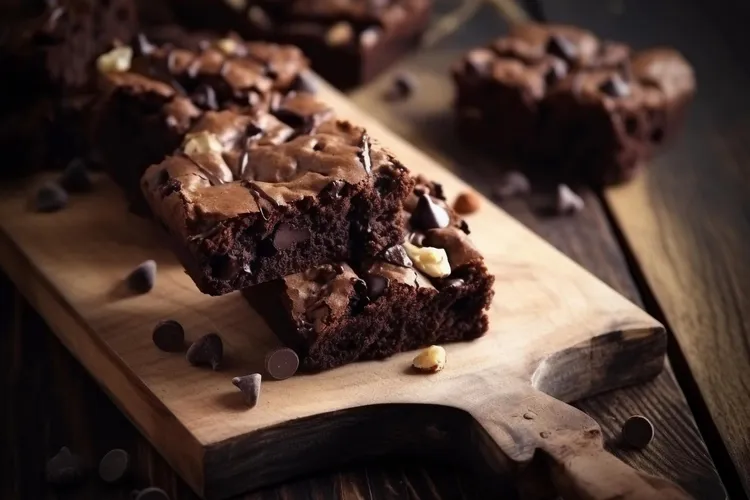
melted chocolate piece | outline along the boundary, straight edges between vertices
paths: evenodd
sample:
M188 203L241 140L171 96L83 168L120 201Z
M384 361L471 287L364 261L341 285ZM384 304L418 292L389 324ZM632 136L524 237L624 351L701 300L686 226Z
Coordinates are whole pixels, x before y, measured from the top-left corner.
M389 284L389 278L373 273L368 273L364 275L364 280L367 287L367 295L371 301L377 300L385 291Z

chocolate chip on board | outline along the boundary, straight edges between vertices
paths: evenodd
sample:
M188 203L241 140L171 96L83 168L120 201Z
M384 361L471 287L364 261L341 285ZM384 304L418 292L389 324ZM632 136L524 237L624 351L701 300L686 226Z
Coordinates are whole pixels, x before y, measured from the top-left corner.
M79 193L91 191L93 184L85 163L81 158L74 158L65 168L59 180L60 186L71 193Z
M127 475L130 469L130 455L125 450L119 449L113 449L105 454L100 461L98 471L100 478L106 483L112 484L117 483L124 479Z
M299 366L299 357L292 349L286 348L279 348L268 353L265 358L265 364L266 372L273 378L277 380L283 380L292 377L296 372Z
M159 488L154 487L150 487L144 489L139 492L135 498L135 500L170 500L169 495L163 490Z
M34 209L39 212L49 213L59 211L67 206L69 199L68 193L59 184L48 182L39 187L35 194L34 201Z
M501 200L517 196L529 194L531 191L531 186L530 182L526 176L520 172L516 171L508 171L503 175L499 184L493 189L492 197Z
M315 83L310 75L303 73L297 76L293 84L294 90L307 93L314 94L317 92L317 84Z
M253 408L256 406L259 399L262 378L260 374L257 373L249 375L232 378L232 382L242 393L249 408Z
M186 354L186 358L189 363L194 366L210 366L213 370L217 370L220 366L223 356L223 343L219 335L215 333L209 333L195 341L188 349Z
M142 263L131 272L126 279L127 285L132 291L143 294L152 290L155 284L157 266L155 260L147 260Z
M67 447L62 447L55 456L54 456L47 462L45 470L45 476L47 483L57 486L70 486L80 484L84 477L84 469L80 458L72 453Z
M561 215L571 214L573 213L580 212L585 206L584 200L566 185L562 184L558 186L556 193L555 206L556 212Z
M403 72L394 76L390 87L384 96L389 100L400 100L408 98L413 94L417 87L417 82L415 77L411 73Z
M643 416L639 415L635 415L628 418L624 424L622 429L621 436L623 443L635 449L644 449L652 440L655 433L654 427L650 420Z
M180 323L174 320L165 320L158 323L153 330L152 339L155 345L161 350L167 352L180 352L184 350L184 346L185 334L184 329Z

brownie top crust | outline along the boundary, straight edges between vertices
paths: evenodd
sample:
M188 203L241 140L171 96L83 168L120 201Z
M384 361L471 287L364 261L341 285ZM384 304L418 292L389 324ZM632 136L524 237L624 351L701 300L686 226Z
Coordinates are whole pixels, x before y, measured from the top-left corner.
M376 300L393 284L404 285L413 289L422 289L436 293L446 288L463 286L466 279L471 279L471 267L485 273L484 260L467 235L468 227L446 204L439 185L417 178L417 186L405 204L408 220L409 232L404 242L387 249L378 256L356 264L326 264L283 278L290 309L298 324L310 324L315 335L321 333L326 325L352 314L352 310Z
M260 111L248 115L224 111L206 113L186 137L179 151L159 164L149 167L142 180L143 190L159 197L178 228L188 238L213 227L216 223L242 214L257 213L265 219L267 213L309 197L316 197L324 191L326 196L338 197L346 187L365 182L375 183L378 175L384 169L406 170L388 152L372 142L365 130L344 121L330 120L307 132L298 132L270 114ZM293 98L301 102L306 98L299 95Z

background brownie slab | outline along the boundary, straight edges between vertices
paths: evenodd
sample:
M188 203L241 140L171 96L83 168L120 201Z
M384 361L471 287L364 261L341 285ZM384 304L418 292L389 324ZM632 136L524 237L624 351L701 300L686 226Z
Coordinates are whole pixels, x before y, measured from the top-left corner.
M689 65L677 52L667 49L652 50L632 55L627 47L618 43L600 40L590 32L569 26L529 24L515 27L508 36L496 40L485 47L471 51L452 68L456 91L455 104L458 130L462 137L490 151L502 160L519 160L527 164L533 173L557 182L585 182L597 185L617 183L631 178L636 168L676 127L694 90L694 79Z
M227 111L219 114L207 113L186 138L181 151L147 170L142 180L143 192L154 214L172 234L177 254L200 290L208 294L219 295L301 271L318 264L374 255L403 238L402 205L413 184L406 169L389 153L371 142L365 131L348 123L336 120L325 122L306 133L298 133L269 114L244 115Z
M107 171L124 191L136 213L148 213L140 188L140 179L148 165L159 162L178 147L187 131L204 111L231 108L251 112L255 110L270 110L272 104L279 105L286 93L297 84L298 77L307 67L307 62L300 51L294 47L255 42L246 43L237 38L192 40L198 48L194 51L169 45L153 46L144 38L137 46L140 55L136 56L130 72L102 74L100 85L103 94L96 131L98 154ZM171 36L188 41L178 29Z
M466 236L466 228L439 196L433 196L432 202L451 216L448 226L417 230L410 233L409 240L420 245L445 249L450 262L450 274L443 278L430 278L414 265L400 244L390 248L379 257L356 264L339 264L318 266L307 271L244 290L245 298L265 317L276 334L300 355L302 367L309 371L325 370L359 360L382 359L397 353L433 344L475 339L485 333L488 327L486 312L493 295L492 287L494 279L487 271L482 257ZM416 194L406 208L417 209ZM420 196L426 196L428 186L418 186ZM441 195L438 186L431 185L434 195Z
M176 0L172 2L180 20L193 28L220 31L232 30L249 39L258 39L298 45L312 61L313 68L324 77L340 88L349 88L370 79L416 44L428 24L431 11L431 0L387 0L383 2L373 2L369 0L327 1L294 0L286 2L271 0Z
M58 0L54 2L35 1L23 2L4 2L0 7L0 66L4 69L0 89L4 96L13 96L0 102L0 114L6 123L0 126L0 147L15 160L6 162L0 172L2 176L19 175L43 166L59 166L67 162L73 155L85 153L86 142L82 141L89 116L95 57L100 53L110 48L114 41L128 42L136 30L137 20L134 4L131 0L113 0L109 3L90 0ZM15 128L8 117L24 115L26 110L35 110L23 119L23 126Z

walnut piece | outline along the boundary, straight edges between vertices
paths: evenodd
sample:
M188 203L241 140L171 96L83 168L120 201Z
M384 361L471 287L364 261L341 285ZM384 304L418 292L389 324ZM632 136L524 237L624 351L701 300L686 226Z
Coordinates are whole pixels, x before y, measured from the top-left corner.
M403 247L416 268L428 276L435 278L442 278L451 275L451 269L448 257L446 252L443 248L427 247L418 247L408 242L404 242Z
M446 359L446 352L444 348L436 345L432 345L419 353L413 360L412 364L415 369L427 373L435 373L440 371L445 367Z

